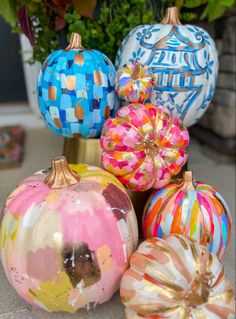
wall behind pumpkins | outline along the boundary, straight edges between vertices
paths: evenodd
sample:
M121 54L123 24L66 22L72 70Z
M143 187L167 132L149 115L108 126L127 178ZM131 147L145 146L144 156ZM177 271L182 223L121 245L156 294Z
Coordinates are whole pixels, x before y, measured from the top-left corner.
M26 102L27 98L23 72L22 59L19 53L20 49L19 37L17 34L13 34L9 25L0 16L0 71L0 108L6 103L21 102Z
M193 135L218 151L228 156L228 158L235 158L236 152L236 134L235 111L236 95L235 91L236 69L236 45L235 41L236 23L236 10L232 10L224 17L212 23L204 23L200 24L203 28L207 29L211 35L215 40L219 55L220 65L217 86L213 100L211 104L198 125L191 129Z
M36 90L36 82L40 66L39 62L32 65L22 61L28 60L32 50L28 40L25 36L12 33L10 26L5 22L0 15L0 97L0 127L19 124L26 128L33 128L44 127L44 123L40 118L40 113L38 108L38 104L35 92Z

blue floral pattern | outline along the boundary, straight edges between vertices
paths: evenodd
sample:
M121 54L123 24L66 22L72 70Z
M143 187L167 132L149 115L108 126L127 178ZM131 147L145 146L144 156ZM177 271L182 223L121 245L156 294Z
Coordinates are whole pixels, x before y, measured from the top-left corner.
M151 97L151 102L155 105L161 105L168 108L174 114L181 118L184 122L185 126L193 125L203 114L207 108L213 97L218 69L218 57L214 42L206 31L196 26L170 25L143 25L136 28L125 38L118 52L116 60L116 67L119 67L130 61L137 62L147 65L152 69L156 79L155 88Z
M140 60L143 56L145 53L146 52L140 49L142 48L140 48L136 51L138 52L133 52L133 55L131 59L129 59L129 62L140 62Z

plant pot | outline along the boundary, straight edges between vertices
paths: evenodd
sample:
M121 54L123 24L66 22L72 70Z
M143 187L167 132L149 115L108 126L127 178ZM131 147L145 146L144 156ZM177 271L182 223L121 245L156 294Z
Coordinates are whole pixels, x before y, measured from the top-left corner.
M37 94L36 90L37 84L37 80L41 65L38 61L33 64L29 64L27 61L31 58L32 52L32 47L28 39L24 34L20 35L20 40L22 51L23 68L24 72L25 82L28 101L30 108L36 116L40 116L41 118L41 114L38 105Z
M69 163L75 164L79 163L83 163L100 167L102 167L100 159L101 159L102 151L100 147L100 140L95 138L91 138L87 139L82 138L76 139L78 138L64 138L64 141L63 154L67 159Z

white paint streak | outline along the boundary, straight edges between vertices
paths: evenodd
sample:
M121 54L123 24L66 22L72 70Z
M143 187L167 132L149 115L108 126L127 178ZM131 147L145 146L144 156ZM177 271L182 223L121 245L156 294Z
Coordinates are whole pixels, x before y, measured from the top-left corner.
M37 300L33 300L35 305L48 312L52 312L52 311L48 309L45 305Z
M84 286L85 286L84 284L84 280L82 279L76 286L76 288L78 288L80 294L84 293L83 292Z
M124 254L125 262L127 262L127 247L125 243L124 242L122 246Z
M39 216L44 205L37 205L37 208L34 202L27 210L23 218L22 224L23 226L23 228L29 228L33 226L37 220Z

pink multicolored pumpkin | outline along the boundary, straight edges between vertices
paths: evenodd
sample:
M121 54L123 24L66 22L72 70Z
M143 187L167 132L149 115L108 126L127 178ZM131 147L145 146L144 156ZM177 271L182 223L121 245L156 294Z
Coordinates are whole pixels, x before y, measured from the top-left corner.
M83 307L88 307L106 302L119 287L121 277L128 264L129 256L137 248L138 234L136 217L132 205L124 188L114 176L98 168L81 164L68 167L65 158L59 158L52 161L52 168L50 172L42 171L24 180L9 196L4 208L0 232L0 252L2 263L9 281L23 299L34 306L38 306L49 311L61 311L74 312Z
M235 304L233 288L231 284L225 277L223 266L216 255L212 254L203 246L190 239L180 235L169 235L165 239L151 238L143 242L132 256L130 262L130 267L124 274L121 281L120 294L123 302L126 307L126 319L180 319L189 318L198 319L202 318L213 319L231 319L235 318Z
M124 65L123 67L119 68L116 74L114 83L116 92L120 99L132 103L143 103L147 101L150 97L153 90L155 79L154 75L152 71L149 67L142 65L139 63L131 62Z
M188 130L183 127L181 120L171 115L169 111L161 107L155 107L150 104L131 104L121 108L117 113L115 118L107 120L103 128L100 140L101 146L103 150L102 163L106 170L117 176L122 183L128 188L134 191L144 191L152 188L160 188L168 184L172 176L178 174L188 157L186 150L189 140Z
M192 172L187 170L184 174L183 181L170 184L159 190L154 192L150 197L144 209L143 230L144 238L155 237L162 237L169 234L181 234L192 238L207 247L212 253L217 254L221 260L225 253L231 237L231 217L229 209L224 199L213 187L201 182L193 181Z

